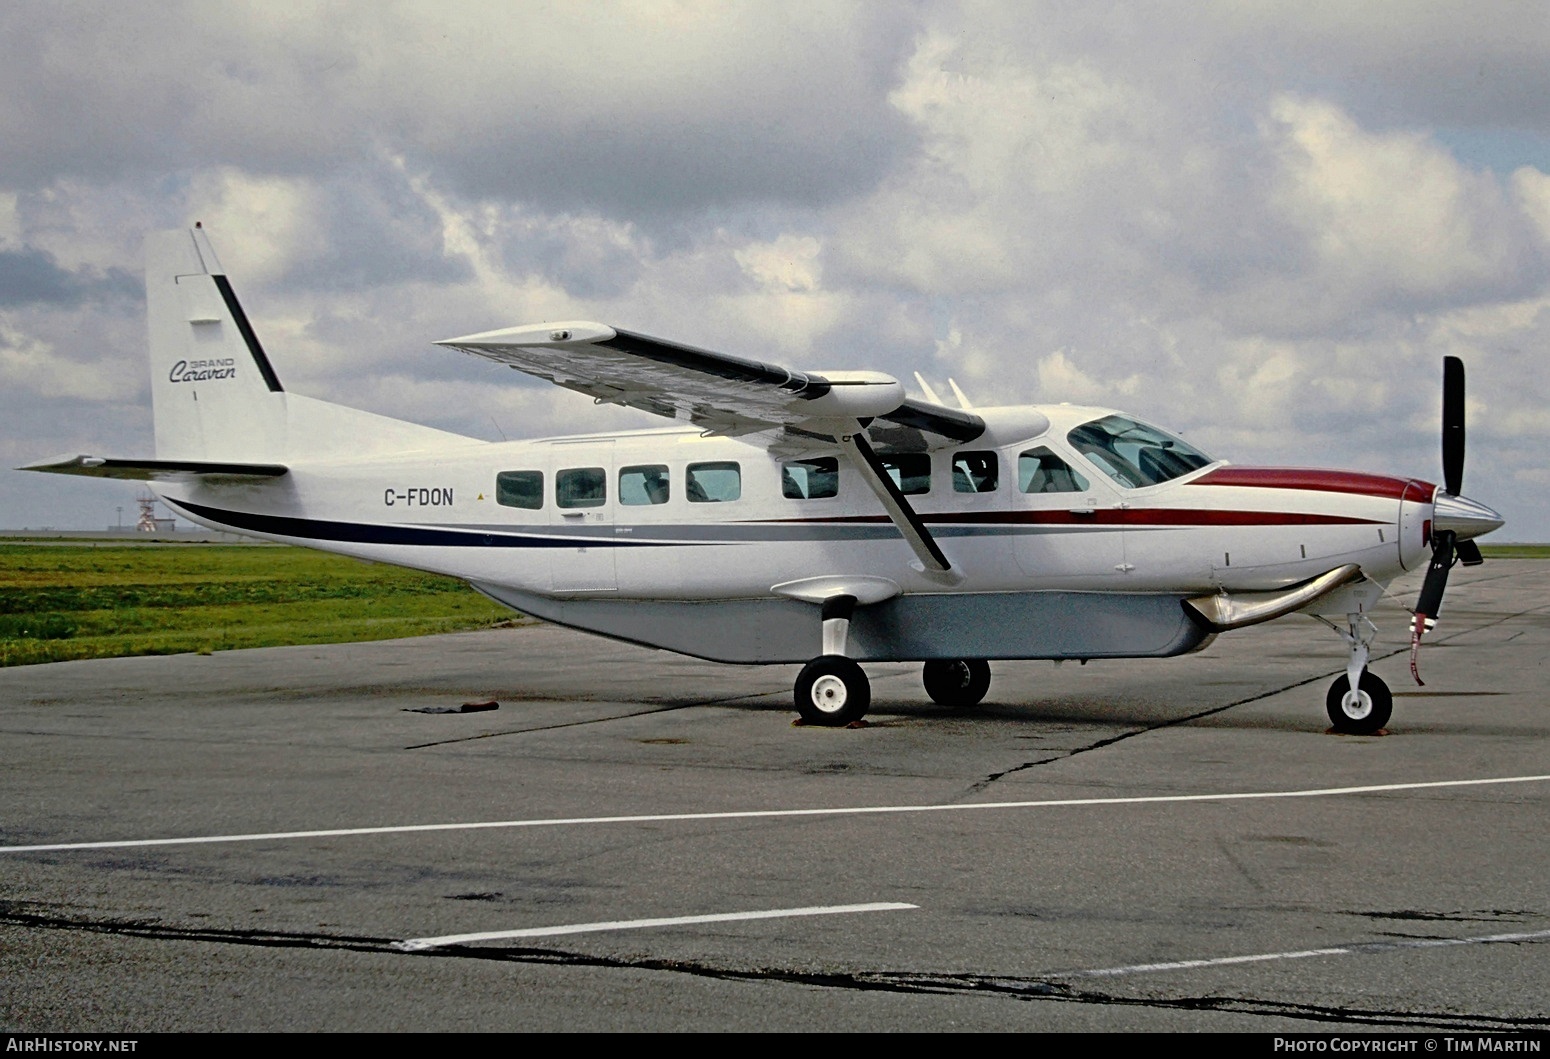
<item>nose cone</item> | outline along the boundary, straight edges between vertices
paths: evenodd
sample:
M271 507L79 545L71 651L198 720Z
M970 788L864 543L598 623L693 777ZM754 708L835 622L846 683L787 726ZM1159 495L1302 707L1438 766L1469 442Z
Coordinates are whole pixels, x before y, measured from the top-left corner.
M1468 540L1488 533L1502 526L1505 520L1495 511L1484 505L1464 497L1451 495L1439 490L1434 500L1434 527L1436 531L1451 531L1461 540Z

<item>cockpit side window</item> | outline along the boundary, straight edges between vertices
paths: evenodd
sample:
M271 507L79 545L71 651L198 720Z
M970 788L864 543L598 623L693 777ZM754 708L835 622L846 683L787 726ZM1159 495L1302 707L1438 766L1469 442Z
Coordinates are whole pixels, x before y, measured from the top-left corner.
M1024 493L1077 493L1086 491L1089 487L1088 480L1047 447L1041 447L1021 453L1018 458L1019 488Z
M1182 440L1154 427L1123 416L1112 415L1076 427L1066 436L1070 444L1094 465L1121 486L1135 488L1159 484L1177 478L1215 462Z

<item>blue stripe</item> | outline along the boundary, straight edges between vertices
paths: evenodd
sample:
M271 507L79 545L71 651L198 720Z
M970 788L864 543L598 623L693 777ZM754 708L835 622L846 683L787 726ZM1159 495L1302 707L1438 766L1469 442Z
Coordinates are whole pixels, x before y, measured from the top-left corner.
M267 535L326 541L398 545L504 548L646 547L662 547L672 543L613 539L567 539L554 537L400 525L343 522L225 510L167 498L167 503L203 520Z
M639 548L688 547L745 543L777 543L900 540L900 534L892 524L788 524L651 525L576 527L555 526L552 532L512 532L490 524L459 528L332 521L220 509L169 498L166 502L202 520L262 534L309 540L398 545L506 548L567 548L600 547ZM938 523L931 528L937 538L1044 536L1118 531L1118 527L945 525Z

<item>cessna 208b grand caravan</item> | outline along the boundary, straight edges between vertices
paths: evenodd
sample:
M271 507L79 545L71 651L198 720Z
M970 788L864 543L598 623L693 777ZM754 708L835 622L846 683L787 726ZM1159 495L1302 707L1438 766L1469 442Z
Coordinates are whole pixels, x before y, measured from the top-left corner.
M1367 667L1374 605L1397 574L1430 564L1414 615L1412 645L1436 617L1450 566L1481 561L1474 538L1503 524L1497 513L1460 495L1464 448L1462 364L1444 361L1443 485L1344 471L1229 466L1155 426L1114 410L1067 406L959 408L907 397L899 380L875 371L800 371L715 353L595 323L554 323L481 333L439 342L607 402L677 420L671 428L493 444L300 396L285 390L200 227L150 237L147 282L156 454L154 460L68 455L29 466L30 470L144 480L178 515L214 528L455 576L504 605L555 623L702 658L735 663L802 663L794 704L806 722L840 726L861 719L871 699L862 661L922 661L925 690L938 704L973 705L990 687L989 660L1166 657L1199 649L1217 633L1299 612L1321 619L1348 642L1349 664L1326 698L1336 730L1373 733L1390 718L1391 693Z

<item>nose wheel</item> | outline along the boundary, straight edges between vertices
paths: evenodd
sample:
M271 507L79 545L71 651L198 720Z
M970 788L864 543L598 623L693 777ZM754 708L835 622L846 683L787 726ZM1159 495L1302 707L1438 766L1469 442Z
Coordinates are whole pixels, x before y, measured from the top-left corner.
M1356 691L1352 692L1349 677L1343 675L1332 684L1326 698L1327 712L1335 731L1345 734L1367 735L1375 733L1388 723L1392 710L1392 695L1385 681L1365 669L1361 674Z

